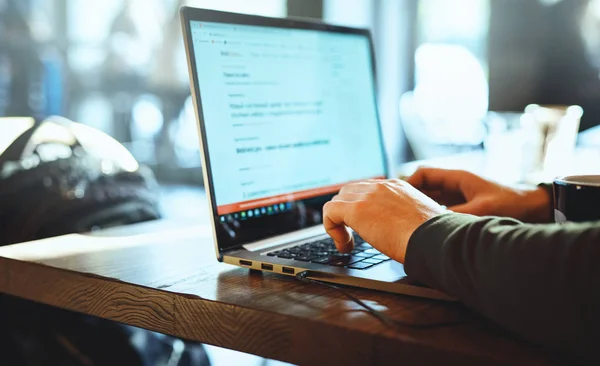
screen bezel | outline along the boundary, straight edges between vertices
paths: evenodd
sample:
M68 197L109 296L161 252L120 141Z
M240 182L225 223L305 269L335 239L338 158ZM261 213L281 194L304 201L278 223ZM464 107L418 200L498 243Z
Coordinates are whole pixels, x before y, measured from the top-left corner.
M373 96L375 102L376 120L381 150L381 156L385 177L389 177L389 170L377 102L377 90L376 67L373 43L370 31L366 29L354 28L309 21L286 18L274 18L217 11L183 6L180 10L180 16L190 77L190 85L192 97L195 107L196 117L200 138L204 179L204 184L207 189L209 206L211 213L211 223L218 250L218 257L220 261L222 252L236 249L250 242L237 243L231 246L223 247L220 243L217 227L219 218L212 179L212 174L201 97L191 30L191 22L196 21L269 27L292 29L300 29L347 34L361 35L368 39L374 89ZM282 235L302 228L298 227L292 230L286 229L274 235L270 234L258 240L266 239L278 235ZM335 194L330 194L319 197L328 200L332 198ZM288 213L280 213L277 215L285 215Z

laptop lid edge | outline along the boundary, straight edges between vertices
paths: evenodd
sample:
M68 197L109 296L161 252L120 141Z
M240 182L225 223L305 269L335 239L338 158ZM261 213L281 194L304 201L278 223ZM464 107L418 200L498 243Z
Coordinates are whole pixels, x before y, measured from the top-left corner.
M188 14L191 8L184 6L180 8L180 18L184 42L184 47L186 54L186 58L188 66L188 74L190 81L190 88L196 121L196 125L199 139L203 179L204 184L207 190L207 200L209 208L211 229L216 256L221 263L223 260L220 248L218 244L218 240L215 215L216 208L213 201L213 194L208 162L207 149L205 146L205 133L200 115L203 107L198 99L199 93L195 81L197 78L195 67L195 56L193 52L193 48L191 44L192 40L190 28L190 21Z
M212 182L211 171L206 138L206 133L202 120L203 111L197 83L198 77L195 65L196 61L193 49L190 22L196 20L210 21L212 16L226 17L231 16L240 20L232 19L231 24L247 24L242 19L255 23L251 20L255 18L257 23L261 20L272 22L271 26L277 27L276 21L282 27L301 29L308 29L320 31L334 31L365 35L369 42L371 66L371 71L375 86L373 97L377 106L378 104L375 57L372 36L370 30L326 24L322 22L313 22L305 20L289 19L284 18L280 19L268 17L229 13L183 6L180 9L180 17L183 34L190 85L192 100L195 107L196 122L199 135L203 176L205 186L207 190L207 199L211 216L210 220L216 254L219 261L222 261L222 254L227 252L244 248L252 248L248 250L264 246L266 242L277 242L283 237L294 236L305 230L316 230L323 225L314 225L306 228L295 230L272 237L224 249L219 246L217 232L216 205L214 201L215 192ZM381 158L383 162L385 176L389 177L390 172L378 107L376 109L377 126L382 147ZM224 22L219 19L215 19L216 22ZM199 14L203 16L194 17ZM276 246L272 244L267 247Z

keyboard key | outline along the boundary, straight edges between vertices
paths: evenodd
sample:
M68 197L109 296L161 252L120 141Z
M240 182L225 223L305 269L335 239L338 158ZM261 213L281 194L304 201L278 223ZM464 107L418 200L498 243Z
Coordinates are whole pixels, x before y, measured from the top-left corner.
M380 252L374 249L361 238L355 234L355 247L351 253L342 253L338 252L331 238L324 239L311 243L306 243L266 254L269 256L274 256L286 259L295 259L299 261L316 263L342 267L347 267L368 258L378 255L382 255ZM357 266L366 268L364 264ZM365 264L373 265L371 263L365 262Z
M348 266L348 268L353 269L365 269L371 267L373 264L362 261L355 263Z
M371 258L375 260L379 260L386 261L391 259L391 258L385 255L381 254L379 255L377 255L375 256Z
M334 246L335 246L332 240L333 239L325 239L315 243L318 244L329 247Z
M363 260L364 258L365 257L354 256L350 256L349 264L350 262L350 264L358 262Z
M347 261L341 260L337 260L330 262L328 264L333 266L342 267L346 267L344 266L348 265Z
M312 261L312 260L317 258L318 257L311 255L307 255L309 256L299 256L294 258L294 259L299 261L308 262Z
M383 262L383 260L379 260L371 258L366 258L368 259L364 259L362 262L373 264L373 265L378 264Z
M362 260L365 258L355 256L340 254L342 255L330 256L330 260L329 264L331 265L338 266L345 266Z
M350 257L350 254L348 253L344 253L334 252L336 253L330 256L333 257L341 257L339 258L346 257Z
M364 252L360 252L360 253L355 254L355 256L366 258L372 257L376 255L374 254L368 254Z

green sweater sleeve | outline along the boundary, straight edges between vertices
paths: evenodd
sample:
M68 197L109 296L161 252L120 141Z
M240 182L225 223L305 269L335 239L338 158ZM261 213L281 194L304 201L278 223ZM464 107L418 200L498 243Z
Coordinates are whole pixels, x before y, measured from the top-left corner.
M600 338L600 223L530 225L511 219L475 216L452 213L433 218L417 229L410 239L406 253L405 270L410 277L427 285L444 291L510 331L539 344L588 360L600 360L600 353L597 349Z

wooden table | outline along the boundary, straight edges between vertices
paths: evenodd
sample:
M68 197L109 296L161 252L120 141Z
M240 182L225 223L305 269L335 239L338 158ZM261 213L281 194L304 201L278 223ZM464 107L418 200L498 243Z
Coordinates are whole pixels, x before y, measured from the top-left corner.
M297 364L337 364L354 365L381 364L408 365L431 364L464 365L468 364L503 365L509 364L544 365L558 363L553 355L502 332L499 328L476 317L457 303L447 303L350 288L351 293L395 319L415 323L438 323L460 319L463 323L459 325L422 329L405 326L390 328L335 290L318 284L301 283L292 278L271 274L255 273L215 261L209 226L158 221L111 230L91 235L70 235L0 248L0 292L35 301L163 333Z

